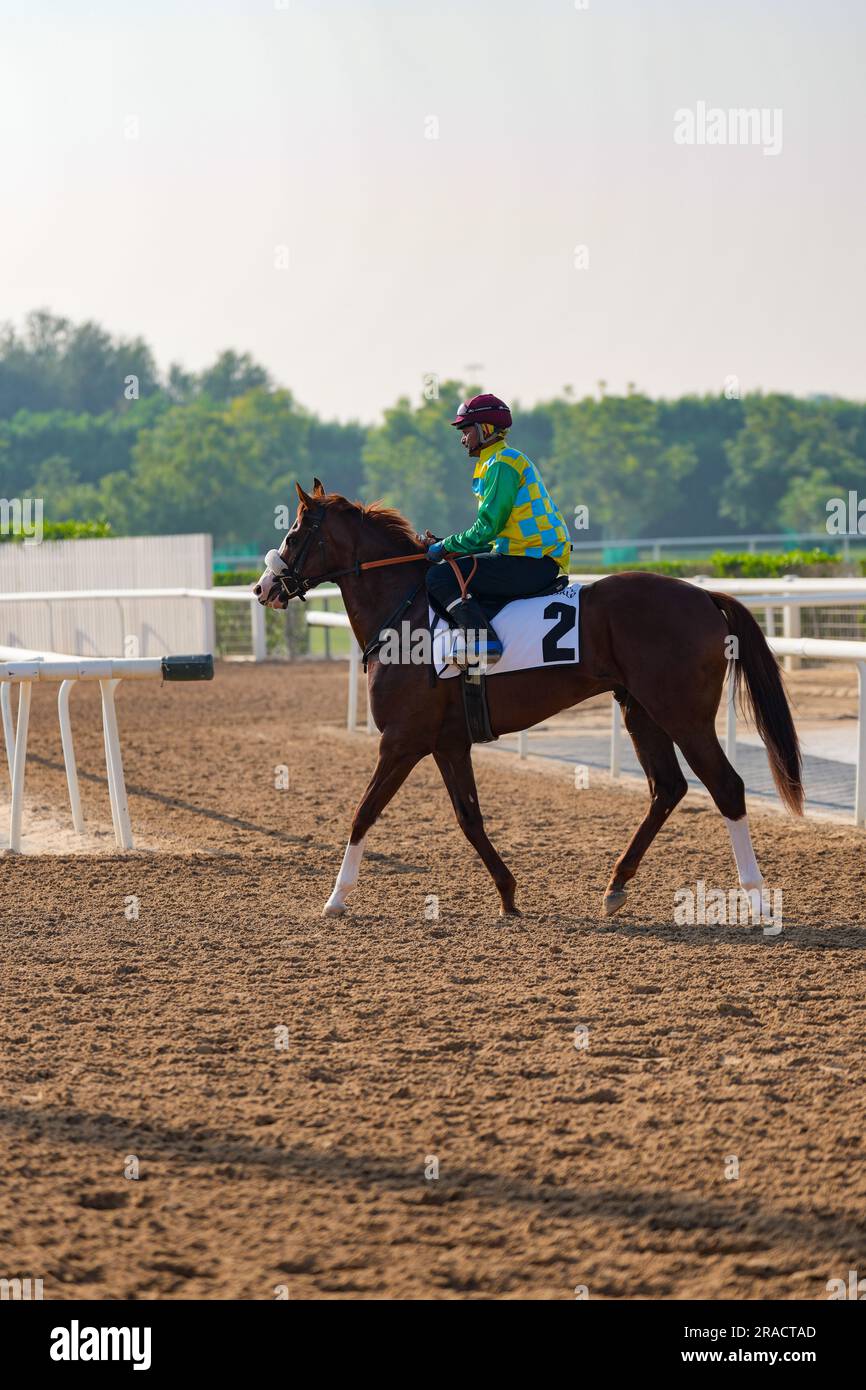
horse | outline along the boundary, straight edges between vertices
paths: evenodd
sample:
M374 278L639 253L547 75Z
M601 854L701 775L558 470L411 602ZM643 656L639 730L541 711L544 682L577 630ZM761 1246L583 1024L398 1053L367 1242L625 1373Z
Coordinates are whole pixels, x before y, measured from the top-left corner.
M487 681L490 722L494 737L523 730L600 693L613 691L649 785L650 803L646 814L613 867L601 904L605 915L617 913L627 900L627 886L658 832L688 790L674 744L713 798L727 826L741 886L748 891L764 887L749 832L743 781L728 760L715 734L715 719L729 662L740 707L751 708L781 800L792 814L803 814L801 753L778 664L751 612L732 596L699 588L671 577L636 571L606 576L580 588L579 663L499 674ZM322 915L344 914L347 896L357 882L367 834L419 760L432 756L444 780L459 826L486 866L500 896L500 916L520 916L515 900L517 882L488 838L479 804L460 680L438 680L429 665L380 661L375 654L380 633L408 618L412 630L427 628L426 545L400 513L379 503L364 505L328 492L317 478L311 496L298 485L297 518L253 590L262 605L283 609L323 581L338 583L354 636L367 657L370 708L381 737L375 771L355 811L345 855Z

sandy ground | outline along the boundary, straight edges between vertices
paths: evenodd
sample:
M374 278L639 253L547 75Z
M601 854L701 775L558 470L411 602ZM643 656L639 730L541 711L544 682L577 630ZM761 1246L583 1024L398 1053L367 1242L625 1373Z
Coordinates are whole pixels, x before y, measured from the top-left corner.
M487 749L475 759L489 833L520 881L521 920L503 925L492 885L458 832L433 764L419 767L374 832L349 919L320 918L347 837L350 814L374 762L372 741L344 734L345 668L223 666L212 686L126 686L118 702L133 822L143 853L0 857L0 923L3 935L0 1089L0 1277L43 1278L45 1298L463 1298L573 1298L582 1285L592 1298L826 1298L826 1281L866 1267L866 1172L863 1161L864 835L846 826L753 814L757 854L771 886L783 888L785 932L773 939L745 926L674 926L674 891L688 885L734 886L730 848L718 813L690 794L648 855L623 915L608 921L597 914L609 868L642 814L645 796L628 787L575 790L570 774L522 767ZM27 830L38 837L48 814L62 831L65 787L51 691L35 689ZM100 844L110 827L95 692L79 690L73 708L88 828ZM290 787L274 788L283 765Z

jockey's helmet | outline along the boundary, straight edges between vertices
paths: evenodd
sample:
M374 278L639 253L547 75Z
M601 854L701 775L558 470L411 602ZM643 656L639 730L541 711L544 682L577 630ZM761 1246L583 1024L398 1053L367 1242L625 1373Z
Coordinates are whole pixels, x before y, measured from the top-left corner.
M512 426L512 417L509 407L502 400L491 394L481 394L461 404L455 418L451 421L451 425L465 429L473 424L488 424L493 426L498 433Z

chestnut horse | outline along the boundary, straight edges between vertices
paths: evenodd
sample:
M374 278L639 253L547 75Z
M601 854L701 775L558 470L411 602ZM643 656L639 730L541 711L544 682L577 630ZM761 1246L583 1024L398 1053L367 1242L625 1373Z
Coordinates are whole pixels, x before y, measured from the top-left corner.
M793 813L802 814L801 753L777 663L753 615L733 597L648 572L612 574L582 587L580 597L580 661L575 664L494 675L487 682L491 727L496 736L526 729L595 695L612 690L622 706L626 726L649 783L650 807L627 847L616 861L602 902L607 915L616 912L626 900L626 888L655 836L688 789L674 750L675 742L725 818L742 888L759 889L763 883L751 843L742 780L728 761L716 737L715 723L729 656L734 655L734 679L743 700L743 684L783 802ZM362 650L370 648L381 631L409 619L413 630L428 624L425 545L399 513L376 504L366 507L329 493L315 480L312 497L298 487L297 519L254 590L261 604L281 608L325 580L338 582L352 629ZM430 665L383 663L372 654L369 661L368 682L372 715L381 734L377 767L354 815L349 842L324 915L344 913L347 895L357 881L367 833L419 760L431 754L440 770L461 828L489 870L501 899L501 915L515 915L515 880L486 835L478 801L460 680L431 678Z

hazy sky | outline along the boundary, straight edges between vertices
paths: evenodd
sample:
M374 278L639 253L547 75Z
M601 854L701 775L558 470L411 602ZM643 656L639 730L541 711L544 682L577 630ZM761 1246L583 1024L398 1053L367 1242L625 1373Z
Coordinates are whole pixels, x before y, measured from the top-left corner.
M614 391L632 381L653 395L718 389L734 373L742 391L759 388L864 396L864 196L866 8L852 0L728 0L593 0L582 10L571 0L377 0L109 0L1 0L0 317L16 320L38 305L149 340L162 367L173 359L198 369L225 347L249 351L304 403L331 417L373 419L400 394L419 395L424 373L476 377L490 390L528 403L571 386L581 395L603 377ZM759 145L676 144L674 112L705 106L781 109L781 153L767 156ZM575 266L578 246L587 247L588 267Z

